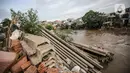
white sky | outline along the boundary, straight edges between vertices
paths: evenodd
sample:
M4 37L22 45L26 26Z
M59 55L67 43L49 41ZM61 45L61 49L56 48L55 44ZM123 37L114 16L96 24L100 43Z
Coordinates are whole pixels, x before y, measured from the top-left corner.
M83 16L87 11L92 10L108 13L110 12L114 12L114 5L117 4L125 4L126 7L130 7L130 0L0 0L0 20L1 20L7 17L8 18L10 18L10 8L12 8L16 11L20 10L20 11L24 12L31 8L32 8L38 11L39 20L55 20L59 19L61 20L69 18L77 18Z

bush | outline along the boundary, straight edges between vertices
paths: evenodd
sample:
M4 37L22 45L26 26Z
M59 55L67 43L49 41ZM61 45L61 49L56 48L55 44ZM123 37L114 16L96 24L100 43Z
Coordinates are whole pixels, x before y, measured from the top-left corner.
M52 25L49 24L44 27L49 30L53 30L54 29Z
M85 14L82 18L82 19L84 22L87 28L94 29L92 28L96 29L94 28L98 29L96 28L101 28L101 27L103 23L106 19L106 16L105 18L104 13L101 13L90 10L90 11Z

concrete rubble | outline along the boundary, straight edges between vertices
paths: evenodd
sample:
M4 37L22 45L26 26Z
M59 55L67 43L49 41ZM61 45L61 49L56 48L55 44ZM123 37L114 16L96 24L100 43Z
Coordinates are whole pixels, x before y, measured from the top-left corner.
M25 34L23 40L17 40L19 39L12 40L10 51L11 52L15 52L15 56L17 54L15 57L15 62L12 63L11 66L9 66L11 72L14 73L21 73L19 72L28 73L101 73L101 71L99 70L103 69L103 66L101 64L101 63L105 63L99 60L99 59L103 60L103 59L111 61L112 60L108 60L113 57L112 53L108 51L101 50L97 50L97 48L86 45L81 44L73 42L74 43L69 43L64 41L55 35L49 32L48 30L44 29L42 30L41 31L41 36L34 35L30 34ZM96 56L97 58L94 57ZM93 53L90 53L91 52Z
M21 46L22 44L23 50L28 54L26 55L30 56L36 53L36 49L33 49L27 45L25 41L21 41Z
M63 71L65 70L62 59L56 54L54 50L55 50L55 47L51 44L49 40L44 37L28 34L27 34L22 41L18 40L13 40L12 43L12 47L11 45L12 51L13 52L17 53L18 57L17 55L15 63L12 64L10 72L11 71L13 73L18 73L22 72L27 73L59 73L59 71ZM70 71L69 68L68 70Z

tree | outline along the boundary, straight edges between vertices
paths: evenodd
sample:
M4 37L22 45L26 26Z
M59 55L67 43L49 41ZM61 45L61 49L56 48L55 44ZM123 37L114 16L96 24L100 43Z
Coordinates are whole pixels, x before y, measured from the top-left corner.
M105 20L106 19L104 15L106 15L104 13L96 12L92 10L91 10L85 14L82 18L82 19L86 25L86 27L91 29L94 28L100 28Z
M3 21L1 22L3 27L8 26L11 22L11 20L7 18L3 19L5 20L1 20Z
M128 27L129 19L129 15L130 14L127 13L123 14L122 18L124 19L124 24L122 25L126 27L127 25Z
M16 12L12 9L10 9L11 13L11 17L13 18L17 18L18 20L18 22L20 22L22 28L26 33L37 34L39 34L37 33L41 30L38 28L37 29L38 21L37 11L32 9L31 7L31 9L24 13L23 13L20 11Z
M76 29L76 23L75 22L71 24L71 29Z

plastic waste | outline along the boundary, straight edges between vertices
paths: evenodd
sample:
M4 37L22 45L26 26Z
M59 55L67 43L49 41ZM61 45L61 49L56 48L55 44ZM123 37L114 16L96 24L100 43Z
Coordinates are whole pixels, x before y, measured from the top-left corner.
M80 67L78 66L74 66L71 71L74 72L79 73L80 71Z
M15 40L19 38L21 34L21 31L16 29L13 33L12 31L12 34L10 38L10 39Z

